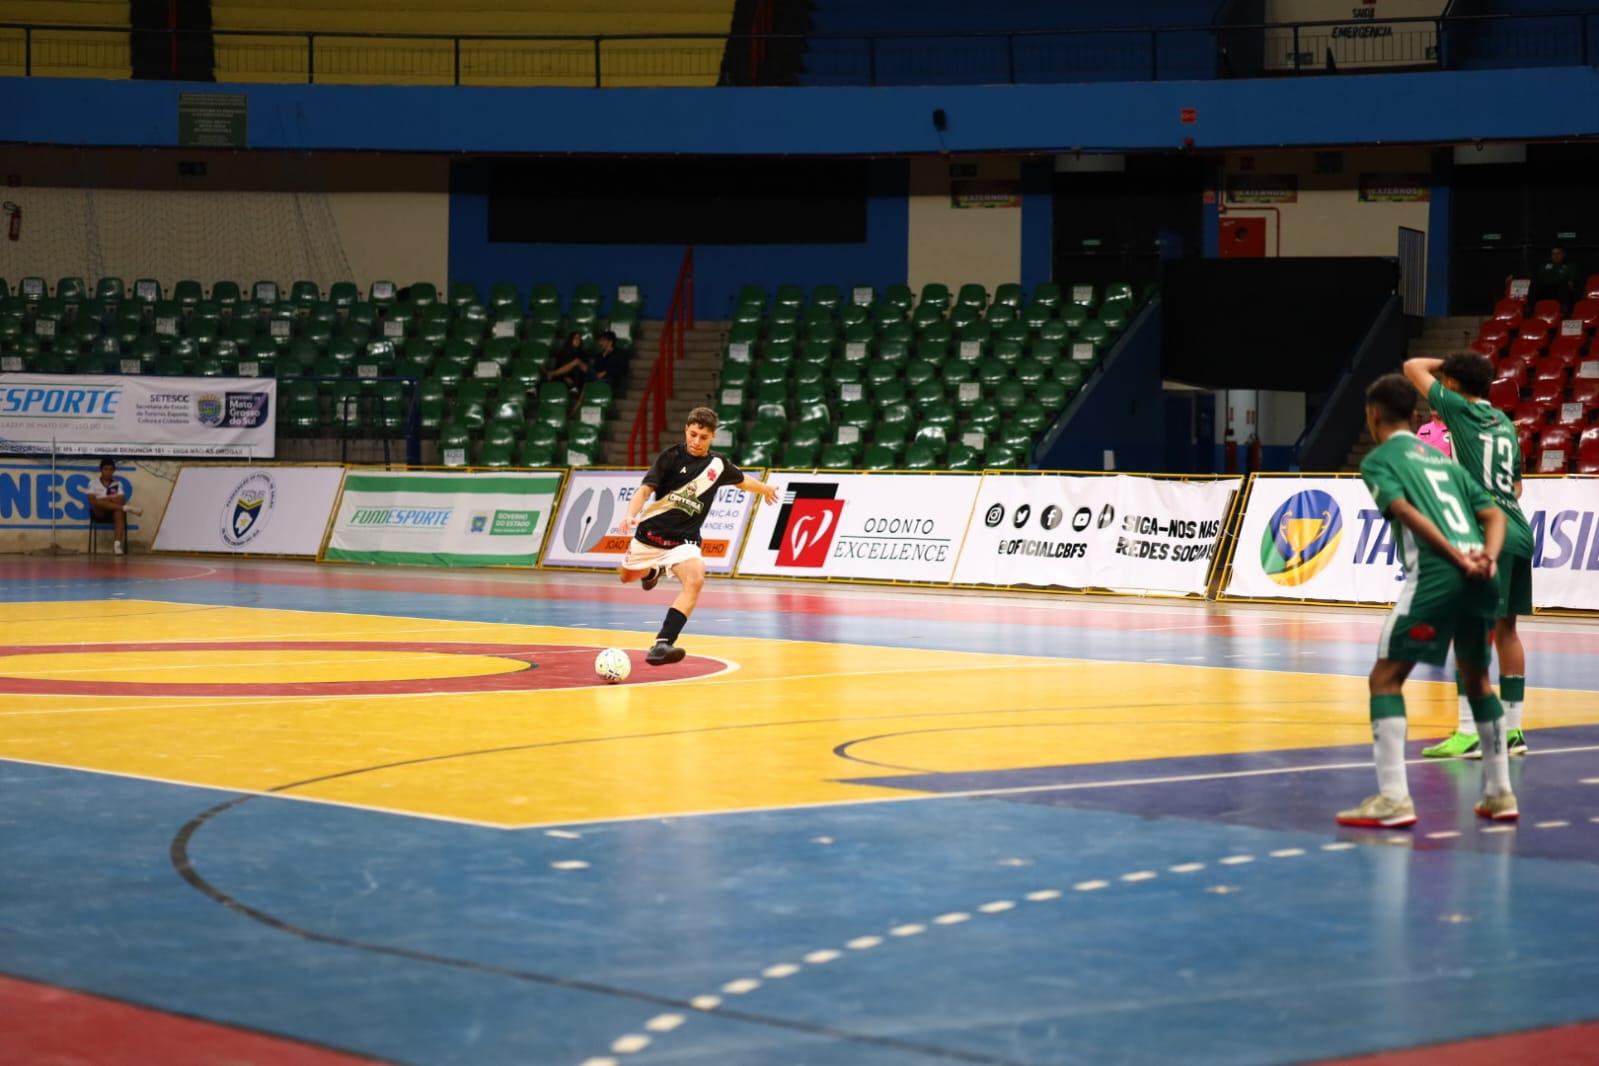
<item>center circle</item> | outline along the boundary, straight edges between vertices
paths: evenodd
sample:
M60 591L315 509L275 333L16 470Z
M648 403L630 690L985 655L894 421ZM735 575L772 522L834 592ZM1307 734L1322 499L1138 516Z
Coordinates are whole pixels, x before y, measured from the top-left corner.
M1 660L6 676L44 680L183 685L221 681L244 687L288 681L311 683L412 680L487 676L530 669L527 661L495 656L393 649L287 649L149 650L117 653L107 651L11 655Z

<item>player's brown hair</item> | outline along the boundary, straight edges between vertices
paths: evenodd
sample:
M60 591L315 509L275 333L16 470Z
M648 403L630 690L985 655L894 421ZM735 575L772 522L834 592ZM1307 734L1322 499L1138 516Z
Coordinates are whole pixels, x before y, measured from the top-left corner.
M719 421L716 412L710 408L701 406L693 409L689 412L686 421L686 425L697 425L713 432L719 427Z
M1465 394L1475 398L1486 398L1492 378L1492 366L1487 357L1477 352L1457 352L1446 356L1440 368L1441 373L1455 379Z
M1384 423L1403 423L1408 425L1416 405L1417 395L1414 388L1402 374L1391 373L1374 380L1366 391L1366 405L1376 407Z

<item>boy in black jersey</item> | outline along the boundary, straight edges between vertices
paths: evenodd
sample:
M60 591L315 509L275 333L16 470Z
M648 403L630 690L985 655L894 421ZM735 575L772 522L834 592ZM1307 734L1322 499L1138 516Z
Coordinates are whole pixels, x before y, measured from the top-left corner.
M729 484L758 495L775 505L779 495L775 488L744 474L726 457L709 450L718 422L715 412L702 406L691 411L685 425L685 443L666 449L649 469L618 528L622 534L635 533L619 572L623 584L642 578L644 590L651 590L665 572L672 571L682 586L645 661L653 666L679 662L687 653L674 645L703 588L705 570L700 548L700 532L718 489ZM645 508L650 495L658 497Z

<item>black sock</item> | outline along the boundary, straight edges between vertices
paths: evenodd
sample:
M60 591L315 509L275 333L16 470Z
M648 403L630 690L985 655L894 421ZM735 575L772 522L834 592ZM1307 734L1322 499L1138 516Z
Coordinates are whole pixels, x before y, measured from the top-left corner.
M669 608L664 622L657 636L658 641L674 644L687 621L687 615L674 608Z

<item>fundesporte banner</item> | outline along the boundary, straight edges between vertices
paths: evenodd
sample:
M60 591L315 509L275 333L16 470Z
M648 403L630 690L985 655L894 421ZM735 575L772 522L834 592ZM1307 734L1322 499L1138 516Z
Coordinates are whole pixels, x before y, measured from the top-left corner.
M984 477L971 524L954 576L955 583L965 585L1054 587L1203 596L1233 495L1243 484L1240 478L1185 482L1126 475L990 475Z
M275 453L276 380L249 378L178 378L123 376L0 374L0 450L42 453L207 458L271 459Z
M618 526L646 471L642 468L622 470L574 470L569 479L542 562L544 567L607 568L619 565L632 538L618 533ZM702 530L702 552L708 573L731 574L755 497L730 485L718 490Z
M1389 523L1379 512L1359 477L1256 477L1240 527L1224 597L1388 604L1396 600L1403 574ZM1534 533L1534 607L1599 610L1599 477L1527 477L1520 502Z
M276 555L316 558L345 473L342 466L232 465L186 465L180 471L154 544L156 551Z
M562 480L560 473L499 471L493 472L351 471L346 475L336 519L322 558L332 561L443 566L535 566Z
M783 493L779 506L758 506L736 571L741 575L780 576L914 582L945 584L952 578L982 477L976 474L839 474L774 471L766 478Z

